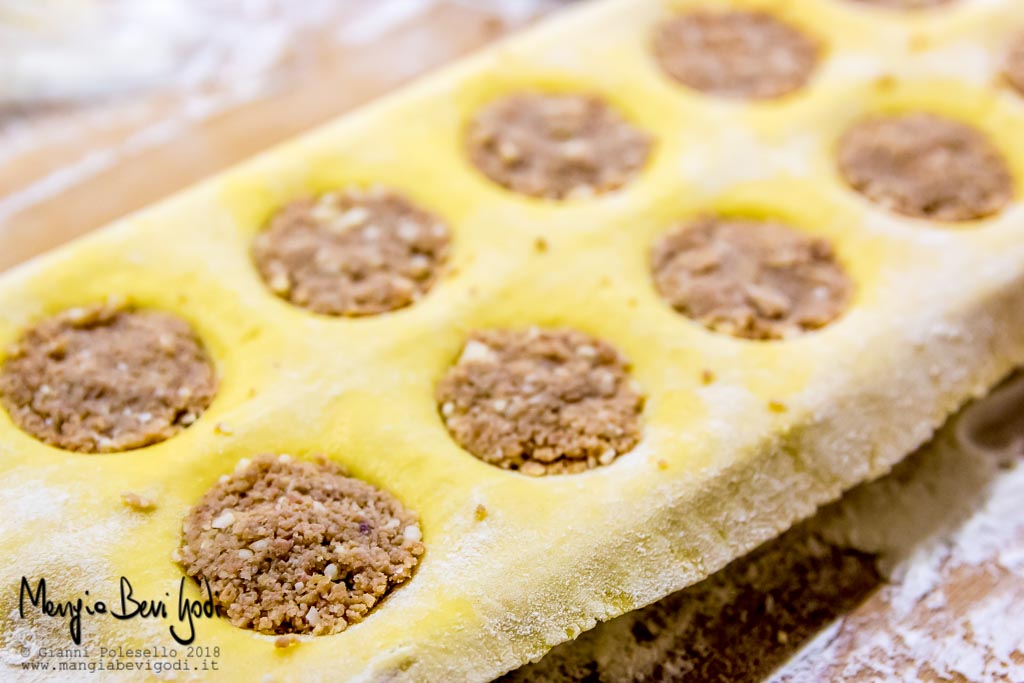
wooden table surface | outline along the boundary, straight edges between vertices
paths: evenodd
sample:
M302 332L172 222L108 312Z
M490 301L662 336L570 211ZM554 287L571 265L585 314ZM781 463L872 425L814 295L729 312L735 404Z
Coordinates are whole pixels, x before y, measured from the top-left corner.
M781 681L856 680L1024 680L1024 559L1024 489L1016 458L994 462L958 451L942 456L918 455L882 481L862 487L796 530L698 586L602 626L518 675L518 679L668 680L685 672L706 680L758 680L771 675ZM285 49L245 83L207 80L199 84L154 85L97 100L33 102L24 96L0 105L0 270L132 211L393 88L415 76L481 46L560 6L559 0L508 0L488 3L451 0L337 0L317 21L293 26Z

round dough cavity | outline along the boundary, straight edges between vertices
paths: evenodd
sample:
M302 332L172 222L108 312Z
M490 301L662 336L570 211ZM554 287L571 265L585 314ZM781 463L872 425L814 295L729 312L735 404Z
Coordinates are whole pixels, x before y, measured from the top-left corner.
M18 427L51 446L86 453L105 453L134 449L164 441L195 421L213 401L217 384L214 366L202 344L187 323L168 313L108 305L98 305L68 310L27 330L9 353L0 373L0 399Z
M491 180L509 190L533 197L558 200L589 197L621 188L634 178L646 164L653 144L651 137L628 122L602 99L589 95L523 93L502 98L484 107L471 122L467 137L468 155L474 165Z
M301 199L288 204L271 219L269 227L254 238L252 253L256 267L269 288L278 296L313 312L335 316L368 316L404 308L423 297L437 281L450 251L450 233L445 224L401 195L381 188L366 190L351 188L342 191L326 193L314 199Z
M820 49L817 41L800 30L764 12L699 10L672 17L659 25L654 38L654 53L662 69L676 81L698 91L712 95L755 100L778 98L803 88L813 75L820 58Z
M854 125L845 132L839 143L838 164L841 175L851 187L875 203L893 212L914 218L947 222L969 221L987 217L999 212L1013 199L1013 179L1006 160L983 133L966 124L925 112L912 112L896 115L870 117Z
M202 584L208 582L216 603L233 625L269 634L334 634L361 620L393 589L409 580L425 550L417 517L386 492L346 475L337 465L322 458L310 462L281 455L264 454L240 462L233 473L224 476L193 507L184 520L182 544L176 557L188 575Z
M459 358L437 385L436 396L443 420L456 442L475 456L493 465L534 475L577 473L611 462L634 447L641 438L641 416L644 399L629 373L629 363L612 345L576 330L531 328L527 330L492 330L475 332L466 343Z
M847 307L852 291L852 284L837 260L830 243L811 237L780 223L730 218L702 217L672 230L653 245L651 263L654 282L661 296L677 311L699 322L711 330L742 338L761 340L787 339L822 327L839 317Z

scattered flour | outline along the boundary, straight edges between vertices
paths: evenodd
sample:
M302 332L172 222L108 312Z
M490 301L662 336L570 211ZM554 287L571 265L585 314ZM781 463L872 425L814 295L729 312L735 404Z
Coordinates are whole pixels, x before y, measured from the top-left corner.
M961 677L971 681L1024 680L1019 605L1024 604L1024 505L1024 439L1018 414L1024 398L1024 377L1019 377L968 410L930 447L899 466L890 476L852 492L842 503L829 509L825 527L832 540L879 555L879 563L890 579L875 598L826 629L772 678L790 683L824 680L944 680ZM1005 428L1006 422L1017 423L1017 433Z
M5 472L0 491L0 545L6 548L25 546L26 538L16 534L25 528L46 529L47 533L36 533L31 536L32 551L18 554L17 561L0 564L0 679L5 679L5 672L38 656L41 648L62 648L70 646L66 621L62 619L39 617L35 609L22 620L18 612L18 598L21 576L29 577L30 581L46 577L48 597L67 599L90 587L116 585L117 572L103 556L103 549L113 547L143 521L141 516L124 514L96 515L82 512L95 502L64 488L45 484L42 480L61 481L61 473L55 468L37 468L28 473L22 468ZM156 634L164 626L154 623L133 622L133 633L140 635ZM94 629L102 625L94 619L85 628ZM39 672L40 680L55 680ZM25 680L31 680L30 675L18 670Z

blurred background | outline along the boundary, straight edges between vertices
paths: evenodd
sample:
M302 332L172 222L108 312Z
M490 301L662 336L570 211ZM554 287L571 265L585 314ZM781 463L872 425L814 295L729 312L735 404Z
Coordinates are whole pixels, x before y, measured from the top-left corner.
M110 221L389 90L403 82L542 17L570 0L0 0L0 247L0 270Z

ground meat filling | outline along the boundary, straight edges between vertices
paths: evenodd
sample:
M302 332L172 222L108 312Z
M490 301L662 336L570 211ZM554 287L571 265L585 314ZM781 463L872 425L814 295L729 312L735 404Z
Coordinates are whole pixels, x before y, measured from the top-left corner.
M200 582L208 581L220 609L233 625L268 634L332 634L362 620L393 588L409 580L424 550L417 518L390 495L362 481L347 477L338 466L321 458L314 462L273 455L259 455L251 461L241 460L235 470L208 491L185 518L179 560L188 575Z
M1013 42L1008 53L1005 68L1005 75L1010 84L1024 96L1024 33Z
M789 338L827 325L843 312L851 295L852 286L827 242L809 237L780 223L709 217L703 217L670 232L655 243L652 252L653 278L658 291L675 309L714 331L750 339L765 340Z
M496 330L475 332L465 346L460 357L437 386L436 397L447 428L458 444L485 462L529 475L576 473L608 463L634 447L640 439L643 398L629 374L629 363L608 343L574 330L541 330L534 328L524 331Z
M71 309L28 330L14 346L0 372L0 399L18 427L51 446L86 453L124 451L164 441L195 421L211 403L216 389L215 369L207 353L187 323L171 315L154 311L132 310L112 305Z
M473 164L491 180L508 189L534 197L552 199L581 198L614 190L626 184L643 168L653 147L650 136L629 124L605 102L595 97L578 95L518 94L496 101L479 112L471 124L468 137L468 153Z
M364 191L355 188L292 202L274 216L267 230L258 235L253 244L253 257L260 274L273 292L292 303L317 313L338 316L362 316L378 314L406 307L425 295L437 280L449 253L450 237L448 228L435 217L399 195L380 189Z
M982 133L967 125L928 113L910 113L900 115L869 118L851 127L840 140L838 156L839 171L852 188L884 208L909 217L948 222L975 220L997 213L1011 201L1013 196L1013 179L1005 160Z
M805 86L817 66L820 50L817 42L799 30L763 12L734 11L697 11L670 18L659 26L654 36L654 53L663 70L675 80L693 89L713 95L746 99L769 99L784 96Z

